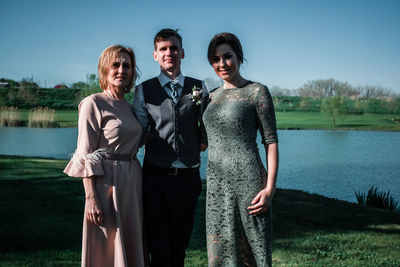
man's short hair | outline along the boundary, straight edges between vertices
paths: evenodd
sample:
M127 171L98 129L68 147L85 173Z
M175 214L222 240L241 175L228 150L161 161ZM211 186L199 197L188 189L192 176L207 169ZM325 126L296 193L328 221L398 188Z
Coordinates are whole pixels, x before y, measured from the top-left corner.
M180 49L182 49L182 38L180 34L178 32L179 29L174 30L169 28L166 28L161 30L155 35L154 40L154 49L157 50L157 42L164 40L171 37L176 37L178 40L180 45Z

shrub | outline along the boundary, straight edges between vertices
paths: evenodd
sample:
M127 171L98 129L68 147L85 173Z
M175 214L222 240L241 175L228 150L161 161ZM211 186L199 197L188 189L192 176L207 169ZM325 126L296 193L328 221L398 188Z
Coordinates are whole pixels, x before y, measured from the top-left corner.
M76 96L78 94L80 95L82 90L78 89L62 88L57 89L35 88L24 89L18 88L0 88L0 101L2 105L7 106L13 106L18 107L22 109L29 109L37 107L41 107L46 106L53 109L76 109L77 107Z
M378 208L387 209L392 211L396 213L400 213L400 209L398 207L398 201L395 201L393 196L391 195L390 194L390 189L386 192L382 191L378 191L378 189L374 186L373 186L369 189L367 194L355 191L355 194L359 205L364 206L370 206Z
M321 108L321 112L325 113L326 114L330 117L332 121L333 127L336 127L336 124L337 120L343 119L347 112L346 99L343 97L338 96L334 96L332 97L328 97L323 99L322 105Z

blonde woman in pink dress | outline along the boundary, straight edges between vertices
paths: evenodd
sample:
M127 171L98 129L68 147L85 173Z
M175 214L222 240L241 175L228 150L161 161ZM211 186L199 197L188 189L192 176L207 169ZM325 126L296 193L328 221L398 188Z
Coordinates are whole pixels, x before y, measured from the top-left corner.
M82 266L106 267L115 266L139 267L144 265L142 238L142 172L140 164L136 157L142 133L142 128L134 115L132 108L124 99L124 95L131 89L137 76L135 57L133 50L116 44L104 50L100 57L98 67L100 86L104 92L91 95L82 100L79 106L79 115L77 148L71 160L64 171L67 175L74 177L82 177L85 194L85 207L83 227L82 258Z

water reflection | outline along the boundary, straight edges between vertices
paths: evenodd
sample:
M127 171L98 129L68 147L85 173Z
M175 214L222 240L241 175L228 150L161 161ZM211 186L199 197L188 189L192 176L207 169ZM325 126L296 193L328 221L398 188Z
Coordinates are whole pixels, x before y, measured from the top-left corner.
M303 130L297 131L279 130L280 164L278 182L278 187L302 190L344 200L355 202L354 190L367 192L370 186L375 185L382 190L390 190L396 198L400 200L400 174L398 168L400 164L400 133L394 132L348 131L323 131ZM0 154L9 155L35 156L66 159L74 152L76 146L77 128L40 129L36 128L16 128L0 127ZM206 171L207 153L202 153L202 160L201 177L206 178ZM143 149L138 154L138 159L143 160ZM265 151L261 149L262 158L265 164ZM262 149L259 137L258 142Z

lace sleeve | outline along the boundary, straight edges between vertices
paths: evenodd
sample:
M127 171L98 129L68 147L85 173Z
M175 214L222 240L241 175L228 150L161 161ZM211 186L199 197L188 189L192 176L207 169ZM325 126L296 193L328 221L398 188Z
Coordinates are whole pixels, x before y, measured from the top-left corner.
M78 133L77 148L70 161L63 172L72 177L87 177L104 175L103 169L101 163L101 159L108 156L104 148L98 148L99 139L101 130L101 113L96 104L94 98L93 100L90 96L81 101L79 108Z
M275 112L273 103L272 98L268 89L266 86L260 85L260 86L256 95L255 103L258 117L260 126L260 131L262 139L263 144L267 144L274 143L278 142L278 138L277 133Z

